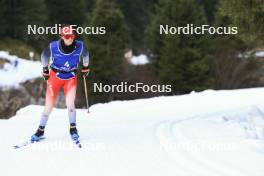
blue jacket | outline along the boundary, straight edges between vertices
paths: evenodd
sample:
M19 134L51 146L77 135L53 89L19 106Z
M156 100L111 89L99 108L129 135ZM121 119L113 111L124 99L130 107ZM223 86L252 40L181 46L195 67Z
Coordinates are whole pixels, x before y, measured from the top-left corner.
M74 77L76 73L77 68L82 54L83 48L83 42L81 41L76 40L76 43L75 48L72 53L67 54L63 53L60 49L59 45L59 41L54 41L50 43L51 61L50 67L55 70L57 70L56 74L58 78L63 79L70 79Z

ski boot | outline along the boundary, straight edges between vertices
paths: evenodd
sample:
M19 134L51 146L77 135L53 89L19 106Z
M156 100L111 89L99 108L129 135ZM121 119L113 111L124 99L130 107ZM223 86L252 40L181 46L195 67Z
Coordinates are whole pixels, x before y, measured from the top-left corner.
M39 127L36 132L36 133L31 136L31 140L32 142L36 142L40 141L44 134L44 128L46 127L42 126L39 126Z
M79 140L78 129L77 131L76 124L75 123L71 123L70 126L70 131L71 139L74 141Z

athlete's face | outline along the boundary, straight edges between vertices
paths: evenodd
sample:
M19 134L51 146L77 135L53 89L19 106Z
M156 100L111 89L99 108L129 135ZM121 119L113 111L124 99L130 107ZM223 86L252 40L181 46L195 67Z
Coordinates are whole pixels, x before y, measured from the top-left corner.
M68 37L62 36L62 38L66 46L68 46L72 44L74 40L74 37Z

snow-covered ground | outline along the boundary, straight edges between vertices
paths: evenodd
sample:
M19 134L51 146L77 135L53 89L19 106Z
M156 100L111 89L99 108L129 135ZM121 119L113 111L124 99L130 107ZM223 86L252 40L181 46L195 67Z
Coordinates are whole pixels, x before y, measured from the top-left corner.
M144 65L149 63L149 60L147 56L143 54L141 54L137 56L132 56L131 60L130 61L132 65Z
M258 57L264 57L264 51L260 51L255 54L257 58Z
M31 105L18 111L16 116L8 120L0 120L0 136L1 140L0 151L0 167L1 175L9 176L20 175L61 175L65 176L80 175L92 175L101 176L105 175L122 176L145 176L149 175L154 176L264 176L264 170L264 88L224 91L217 91L209 90L199 93L193 92L187 95L167 97L161 97L129 101L116 101L104 104L97 104L91 107L89 115L83 108L77 111L79 131L84 148L80 149L73 145L68 134L68 126L67 111L62 109L54 109L46 128L46 139L42 142L16 150L11 147L25 140L36 130L43 107Z
M2 69L0 69L0 88L10 88L17 87L19 84L31 79L33 79L41 76L41 71L42 67L40 62L31 61L20 58L16 56L12 55L5 51L0 51L0 59L4 59L10 62L5 63Z

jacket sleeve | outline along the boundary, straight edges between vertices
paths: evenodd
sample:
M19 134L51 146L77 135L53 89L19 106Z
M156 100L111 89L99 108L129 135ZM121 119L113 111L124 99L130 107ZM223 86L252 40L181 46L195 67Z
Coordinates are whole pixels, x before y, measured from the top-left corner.
M44 49L41 54L41 62L43 67L47 67L49 65L49 61L51 56L51 52L49 47L48 47Z
M88 67L89 63L89 53L85 46L83 47L82 56L81 54L82 58L82 66L87 67Z

